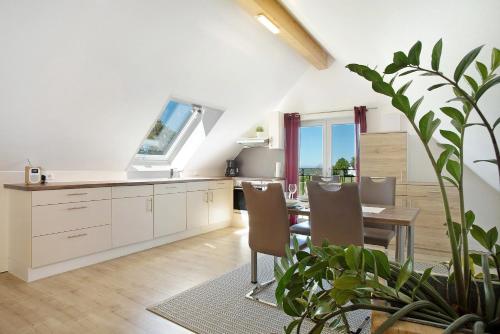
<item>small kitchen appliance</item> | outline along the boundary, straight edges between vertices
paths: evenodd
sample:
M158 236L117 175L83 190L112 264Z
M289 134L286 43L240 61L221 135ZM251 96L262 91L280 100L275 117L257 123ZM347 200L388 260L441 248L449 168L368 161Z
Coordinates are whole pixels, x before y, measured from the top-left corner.
M42 175L41 168L39 167L26 166L25 169L25 183L28 184L40 184L42 181Z
M225 176L233 177L238 176L239 172L239 170L237 166L236 165L236 161L234 160L226 160L226 167Z

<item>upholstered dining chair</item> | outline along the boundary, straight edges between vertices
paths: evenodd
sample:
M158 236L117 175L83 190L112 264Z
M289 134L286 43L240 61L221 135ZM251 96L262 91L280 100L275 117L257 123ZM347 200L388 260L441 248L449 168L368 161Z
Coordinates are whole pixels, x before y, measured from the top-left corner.
M362 176L359 183L361 201L363 204L384 205L395 206L396 177L374 177ZM365 243L384 247L387 253L389 244L395 235L395 228L393 225L389 225L369 223L364 223L364 239Z
M358 186L356 183L349 183L333 188L327 185L323 185L319 182L311 181L307 183L310 209L311 225L311 240L314 245L320 246L325 240L332 244L345 246L352 244L360 246L364 245L363 230L363 218Z
M326 188L335 189L339 187L340 182L340 178L337 174L330 177L326 177L315 175L311 176L311 181L319 182L321 184ZM310 217L308 218L299 218L298 223L291 226L289 231L293 234L303 235L310 236Z
M251 282L255 284L258 283L257 260L257 253L261 253L271 255L276 258L285 256L285 249L287 244L291 245L288 214L283 190L281 184L277 183L270 183L265 190L259 190L255 188L249 182L243 182L242 186L249 218L249 244L251 251ZM300 248L306 246L306 237L301 236L297 236Z

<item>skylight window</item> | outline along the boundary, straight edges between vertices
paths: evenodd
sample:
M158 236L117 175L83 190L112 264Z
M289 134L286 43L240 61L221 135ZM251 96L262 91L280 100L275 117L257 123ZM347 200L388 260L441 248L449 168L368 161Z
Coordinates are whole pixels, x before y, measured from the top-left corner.
M172 99L167 104L160 116L155 121L139 148L132 162L132 169L140 170L145 166L150 169L151 166L175 168L183 168L183 166L199 146L204 140L223 112L219 110L195 104Z

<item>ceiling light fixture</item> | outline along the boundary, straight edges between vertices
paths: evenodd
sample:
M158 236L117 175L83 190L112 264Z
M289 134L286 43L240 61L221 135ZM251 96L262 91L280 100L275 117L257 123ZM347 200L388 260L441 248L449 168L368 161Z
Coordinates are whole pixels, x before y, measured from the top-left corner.
M268 17L263 14L260 14L256 16L257 20L265 27L274 34L278 34L280 31L280 30Z

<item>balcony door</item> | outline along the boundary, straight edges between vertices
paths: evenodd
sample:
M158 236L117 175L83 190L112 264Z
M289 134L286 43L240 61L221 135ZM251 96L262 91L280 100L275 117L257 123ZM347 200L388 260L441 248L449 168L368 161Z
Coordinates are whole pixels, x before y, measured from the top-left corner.
M302 121L299 133L299 194L303 194L305 190L305 183L314 175L328 176L339 175L342 182L353 182L355 179L355 159L356 153L355 126L352 122L345 120L325 119L327 120Z

